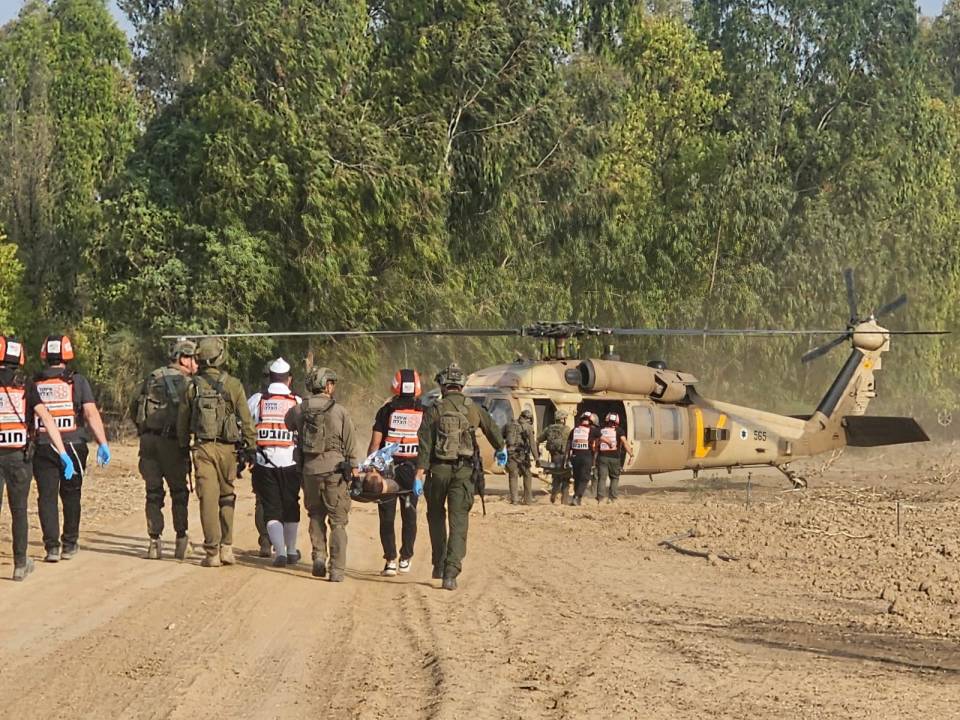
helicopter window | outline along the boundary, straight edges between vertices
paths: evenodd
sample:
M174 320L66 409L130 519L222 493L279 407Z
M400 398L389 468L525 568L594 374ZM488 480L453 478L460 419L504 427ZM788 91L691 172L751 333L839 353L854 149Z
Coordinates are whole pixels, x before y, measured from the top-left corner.
M633 408L634 430L634 439L641 441L650 440L654 438L654 425L653 408L646 406L636 406Z
M497 398L488 398L484 404L498 427L502 427L513 420L513 411L509 400Z
M681 418L679 409L675 408L660 408L660 424L661 440L670 441L676 441L681 440Z

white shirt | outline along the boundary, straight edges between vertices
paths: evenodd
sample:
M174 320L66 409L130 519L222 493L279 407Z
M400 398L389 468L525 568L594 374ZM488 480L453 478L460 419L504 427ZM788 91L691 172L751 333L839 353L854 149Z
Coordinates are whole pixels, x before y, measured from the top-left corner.
M268 467L288 467L294 465L294 447L266 447L257 449L256 461L258 465ZM259 412L260 402L263 393L257 392L248 398L248 406L255 426L260 422ZM282 383L271 383L266 390L269 395L294 395L289 387ZM298 404L302 403L302 398L294 396Z

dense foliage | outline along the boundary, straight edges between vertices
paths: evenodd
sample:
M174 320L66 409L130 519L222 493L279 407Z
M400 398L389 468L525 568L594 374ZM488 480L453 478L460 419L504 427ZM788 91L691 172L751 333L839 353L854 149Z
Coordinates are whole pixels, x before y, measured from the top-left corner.
M661 0L644 4L605 0L120 0L136 29L131 49L101 0L32 0L0 33L0 223L9 243L0 245L0 323L35 338L56 327L76 332L88 370L119 404L128 380L161 354L159 336L168 332L516 325L542 318L573 318L611 326L843 327L847 316L840 271L857 267L865 310L906 291L912 300L890 326L955 328L960 281L960 3L952 0L936 22L919 24L912 0ZM840 357L800 370L796 359L813 341L661 341L621 346L628 359L657 353L743 399L809 402ZM952 402L958 358L951 341L894 338L888 397ZM369 378L389 359L435 367L452 354L466 363L487 362L513 348L509 343L315 344L319 358ZM255 376L262 358L279 350L301 357L309 348L302 342L232 345L234 356Z

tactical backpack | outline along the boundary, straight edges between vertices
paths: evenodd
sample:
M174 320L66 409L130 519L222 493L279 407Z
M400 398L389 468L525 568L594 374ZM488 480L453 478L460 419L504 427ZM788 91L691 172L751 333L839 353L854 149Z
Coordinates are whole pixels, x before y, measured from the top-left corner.
M553 453L563 453L566 449L567 439L569 432L568 428L564 425L558 424L552 424L545 429L545 442L548 452Z
M201 375L193 377L192 384L194 391L191 418L191 430L199 441L218 441L228 443L240 442L241 437L235 413L227 410L227 401L224 395L223 382L228 376L223 372L219 380L213 381Z
M151 373L145 381L136 408L135 423L141 435L146 431L168 432L176 427L180 393L174 378L181 375L178 371L167 368L161 368Z
M511 421L505 426L504 433L504 437L505 443L508 448L517 448L523 445L524 440L521 426L516 422Z
M309 398L302 404L302 427L300 431L301 452L305 454L320 454L328 450L327 443L327 413L335 404L335 400L331 398L323 408L313 402L315 398Z
M468 416L468 410L472 405L472 401L468 398L464 398L464 404L462 409L452 400L443 399L438 406L439 415L437 425L437 435L433 454L436 459L444 461L454 461L472 458L474 451L474 431Z

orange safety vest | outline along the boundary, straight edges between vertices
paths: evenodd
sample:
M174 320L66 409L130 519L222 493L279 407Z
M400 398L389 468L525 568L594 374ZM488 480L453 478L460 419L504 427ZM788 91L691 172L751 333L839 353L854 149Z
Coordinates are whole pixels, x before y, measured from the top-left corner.
M292 395L262 395L259 403L258 414L258 422L256 426L256 445L261 448L274 447L293 447L295 443L293 432L287 428L284 419L288 410L297 404L297 396Z
M26 422L26 389L22 387L13 386L9 387L0 387L0 449L22 449L27 446L28 438L28 428Z
M41 400L53 417L57 427L63 434L78 430L77 411L74 401L74 387L72 382L59 376L35 381L35 386ZM35 420L35 426L38 432L43 433L48 432L38 416Z
M580 452L590 450L590 442L591 426L579 425L573 429L572 436L571 449L576 452Z
M397 443L399 446L393 457L409 459L417 457L419 448L418 433L423 417L423 409L396 409L391 413L385 444Z
M601 429L599 441L599 452L612 453L618 452L617 433L617 428L613 427L605 427Z

